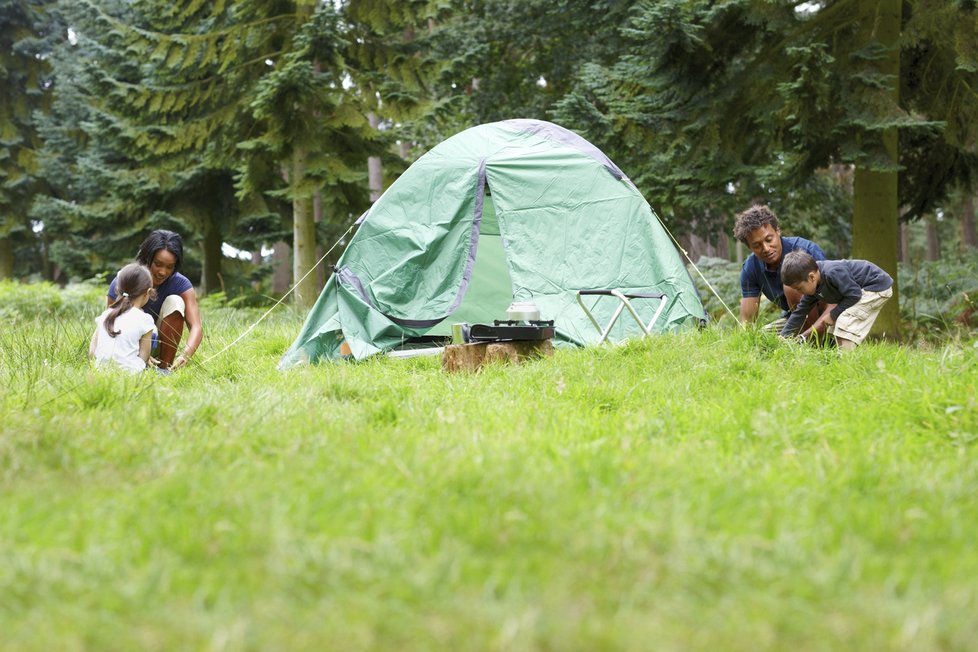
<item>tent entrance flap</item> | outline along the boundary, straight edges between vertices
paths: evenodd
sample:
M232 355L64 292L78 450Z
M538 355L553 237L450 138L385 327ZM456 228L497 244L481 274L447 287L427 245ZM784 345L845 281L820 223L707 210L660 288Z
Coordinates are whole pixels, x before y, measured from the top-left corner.
M430 330L427 334L451 337L451 323L490 323L495 319L503 319L513 298L513 290L494 205L490 192L484 196L483 211L476 257L469 285L458 308L444 320Z

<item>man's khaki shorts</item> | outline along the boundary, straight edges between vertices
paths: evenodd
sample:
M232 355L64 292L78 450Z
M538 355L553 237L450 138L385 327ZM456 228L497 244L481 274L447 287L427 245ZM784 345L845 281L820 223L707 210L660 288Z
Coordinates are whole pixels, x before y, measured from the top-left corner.
M888 299L892 297L892 287L878 293L864 290L860 299L857 303L846 310L838 317L832 331L836 337L841 337L857 344L861 343L869 333L882 307Z

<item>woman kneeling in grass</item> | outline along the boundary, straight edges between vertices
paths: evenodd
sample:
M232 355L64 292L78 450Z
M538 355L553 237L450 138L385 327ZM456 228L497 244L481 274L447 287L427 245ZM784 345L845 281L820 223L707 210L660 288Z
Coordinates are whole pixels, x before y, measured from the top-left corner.
M119 296L111 306L96 318L96 328L91 339L89 353L95 360L97 366L102 367L112 364L133 372L143 371L147 366L152 346L152 339L157 330L153 318L142 310L154 293L152 275L147 267L133 263L122 268L117 277Z
M154 230L141 244L135 260L150 269L156 294L143 309L153 317L159 333L157 358L159 369L177 369L187 364L201 343L203 332L199 309L193 285L180 271L183 255L182 238L175 232L164 230ZM107 295L107 305L111 307L120 295L117 278L110 283ZM176 353L186 326L188 332L187 345L180 354Z

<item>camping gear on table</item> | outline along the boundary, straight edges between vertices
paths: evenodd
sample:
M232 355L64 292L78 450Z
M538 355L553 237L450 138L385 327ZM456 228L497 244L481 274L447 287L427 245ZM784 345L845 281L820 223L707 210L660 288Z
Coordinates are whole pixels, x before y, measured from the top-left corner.
M547 340L555 338L554 320L541 320L539 310L532 301L514 301L506 311L508 319L504 320L495 319L492 324L477 324L457 323L452 325L452 344L523 341L527 342Z
M641 194L622 171L596 147L574 133L552 123L534 120L508 120L474 127L445 140L417 160L387 190L360 220L358 227L297 338L280 361L280 369L324 359L363 358L420 340L451 337L451 323L491 323L516 302L534 301L541 320L555 321L555 344L587 345L642 336L654 307L647 302L633 302L636 320L616 320L606 334L593 320L607 323L614 311L612 301L583 310L577 299L578 290L611 289L626 295L661 293L667 297L651 327L657 333L701 322L706 316L697 291L668 235Z

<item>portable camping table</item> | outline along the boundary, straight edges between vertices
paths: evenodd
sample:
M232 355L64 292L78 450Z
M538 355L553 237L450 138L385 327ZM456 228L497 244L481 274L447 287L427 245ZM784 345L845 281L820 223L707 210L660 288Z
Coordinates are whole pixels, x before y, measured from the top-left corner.
M577 295L577 300L591 322L600 334L599 344L605 342L611 330L622 313L627 309L641 329L644 337L649 336L655 323L660 316L666 305L668 298L664 293L624 293L616 289L592 289L590 290L578 290ZM599 323L591 312L602 296L610 296L618 299L620 303L604 328ZM646 300L658 299L659 303L654 314L648 324L644 323L632 304L632 300ZM592 296L598 297L589 309L585 303L583 297Z

